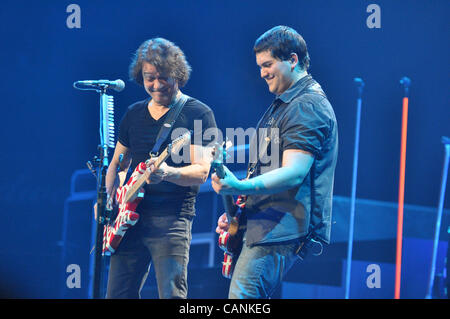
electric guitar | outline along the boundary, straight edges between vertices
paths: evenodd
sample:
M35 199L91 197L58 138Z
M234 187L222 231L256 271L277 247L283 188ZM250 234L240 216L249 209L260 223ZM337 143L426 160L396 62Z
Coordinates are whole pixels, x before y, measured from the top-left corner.
M136 211L137 207L144 196L144 188L147 178L151 177L151 173L147 168L149 162L152 157L144 162L139 163L126 184L118 188L116 194L116 200L118 204L118 209L117 216L113 222L110 218L104 228L103 239L103 255L110 255L115 252L127 230L138 222L140 216ZM174 140L166 148L157 158L153 165L157 168L173 153L178 153L183 146L190 141L191 133L187 132Z
M222 275L226 278L230 279L232 275L236 262L242 248L242 242L243 236L246 226L244 221L245 217L243 213L243 209L245 205L246 196L240 195L235 203L235 201L232 195L222 195L221 194L229 226L228 230L219 234L218 243L219 247L224 251L224 259L222 263ZM226 156L226 151L219 145L215 145L213 152L214 158L210 166L214 168L217 176L222 179L226 176L223 164L223 160Z

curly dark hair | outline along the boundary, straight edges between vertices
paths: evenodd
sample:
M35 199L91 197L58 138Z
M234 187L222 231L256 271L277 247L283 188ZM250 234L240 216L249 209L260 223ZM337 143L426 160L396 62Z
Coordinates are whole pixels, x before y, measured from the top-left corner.
M273 57L277 58L283 61L289 60L291 53L296 53L299 60L300 66L303 70L307 70L310 65L310 58L308 52L306 43L302 36L294 29L286 26L276 26L262 34L255 42L253 50L255 54L265 51L270 51Z
M183 52L180 48L170 41L163 38L155 38L144 41L139 47L135 53L129 68L129 75L130 79L143 86L142 66L143 62L147 62L156 67L158 72L174 79L178 82L178 87L183 87L189 79L190 75L192 69L187 61Z

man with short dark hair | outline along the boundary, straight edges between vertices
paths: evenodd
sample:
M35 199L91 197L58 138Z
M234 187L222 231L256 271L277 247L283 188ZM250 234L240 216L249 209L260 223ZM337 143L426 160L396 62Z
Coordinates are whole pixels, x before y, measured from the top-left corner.
M205 130L216 127L214 116L210 108L198 100L183 94L179 89L188 81L191 69L181 49L173 43L163 38L155 38L146 41L138 48L130 66L130 78L144 87L150 98L131 104L123 117L120 125L117 145L106 176L107 193L114 197L118 174L130 168L127 179L132 171L141 163L147 161L145 170L152 170L144 188L145 193L136 210L139 215L138 223L127 230L119 246L111 256L107 292L107 298L138 298L151 264L154 268L160 298L187 298L187 270L192 222L195 212L195 202L199 187L208 177L210 166L210 160L205 153L202 136ZM154 165L155 159L148 161L162 126L169 124L164 121L169 117L181 101L186 101L171 128L173 133L177 128L192 131L199 136L192 137L193 143L187 149L189 154L187 162L172 161L171 157L157 169ZM158 152L162 152L171 141L170 137L160 145ZM202 131L198 132L194 130L194 121L201 121Z
M283 277L299 257L304 257L305 248L330 242L332 195L338 145L337 124L333 109L319 84L308 74L309 56L304 39L294 29L284 26L277 26L268 31L256 40L254 50L261 77L266 81L270 92L277 96L257 126L266 130L257 130L257 135L266 132L267 136L258 136L252 141L259 141L258 150L279 150L279 156L270 156L281 160L265 166L261 160L249 166L250 178L239 180L225 167L226 176L221 180L215 173L212 177L212 185L217 194L230 195L246 195L246 201L240 221L246 220L246 228L243 238L243 245L238 258L233 260L235 264L231 279L229 298L268 298L281 282ZM230 227L225 214L219 218L216 232L221 234Z

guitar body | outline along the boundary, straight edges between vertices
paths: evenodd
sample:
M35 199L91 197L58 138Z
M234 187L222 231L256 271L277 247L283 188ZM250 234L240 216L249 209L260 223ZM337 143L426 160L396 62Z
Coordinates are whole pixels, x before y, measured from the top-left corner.
M246 226L244 209L247 196L243 195L240 195L235 202L233 196L229 195L222 195L223 204L229 225L228 229L219 234L218 245L224 252L224 258L222 264L222 275L226 278L231 279L236 263L242 249L243 237ZM226 150L224 150L222 146L216 145L213 150L214 159L211 164L217 175L222 180L226 175L223 163L226 156Z
M245 196L239 196L236 202L236 206L240 208L239 209L235 216L231 219L230 226L228 230L223 232L219 235L218 242L219 247L224 251L224 258L222 264L222 275L226 278L231 279L235 266L237 260L239 256L242 249L243 241L243 237L245 230L246 226L244 220L245 219L242 210L245 204Z
M135 198L129 202L125 202L125 200L127 193L134 184L142 177L146 170L146 166L145 162L141 162L136 168L130 177L129 181L125 185L118 188L116 194L116 198L119 207L117 216L112 224L108 223L104 228L103 245L103 254L109 255L115 252L127 230L138 222L140 216L136 211L137 207L144 196L144 190L142 187Z
M118 188L116 194L116 200L119 207L117 216L115 218L111 217L108 221L104 228L103 235L103 244L102 251L104 255L110 255L114 253L122 240L127 230L138 222L140 216L136 211L139 204L143 198L145 192L143 187L146 183L147 178L152 177L148 170L148 161L138 164L126 184ZM178 152L184 144L190 141L191 133L187 132L174 140L166 148L156 159L153 164L157 169L170 156L171 152ZM113 218L115 222L111 222Z
M219 247L224 251L224 255L222 265L222 275L226 278L231 279L235 266L237 260L240 254L242 247L243 232L239 232L232 237L229 232L222 232L219 236L218 243Z

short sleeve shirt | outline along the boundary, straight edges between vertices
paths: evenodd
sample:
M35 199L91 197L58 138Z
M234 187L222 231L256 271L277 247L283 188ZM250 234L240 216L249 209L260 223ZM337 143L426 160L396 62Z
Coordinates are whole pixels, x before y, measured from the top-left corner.
M164 114L160 119L156 120L151 116L148 110L148 105L150 98L131 104L120 122L118 141L129 149L132 158L132 162L128 173L127 180L139 163L147 160L153 147L156 142L157 136L170 111ZM195 199L200 187L194 186L186 187L163 181L164 182L144 186L145 194L137 209L139 213L159 215L173 214L188 215L195 215ZM161 146L159 152L163 151L171 141L172 132L187 130L193 132L191 143L196 144L207 145L208 141L203 138L205 131L210 128L216 128L216 122L212 111L208 106L196 99L189 97L174 124L171 132L166 140ZM180 167L189 165L189 154L182 154L186 148L182 148L178 158L170 157L165 162L170 166Z
M338 143L337 123L333 109L320 86L311 76L307 75L299 80L286 91L276 98L257 126L267 128L266 135L271 137L266 153L271 160L264 164L258 163L253 177L274 169L281 167L283 151L290 149L304 150L312 154L314 160L311 169L300 185L280 193L268 195L249 195L246 202L247 224L246 241L248 245L291 240L304 236L310 231L312 227L317 227L315 232L322 241L329 243L330 239L331 225L332 198L334 179L334 173L337 159ZM265 139L259 136L260 143ZM257 132L262 135L261 130Z

